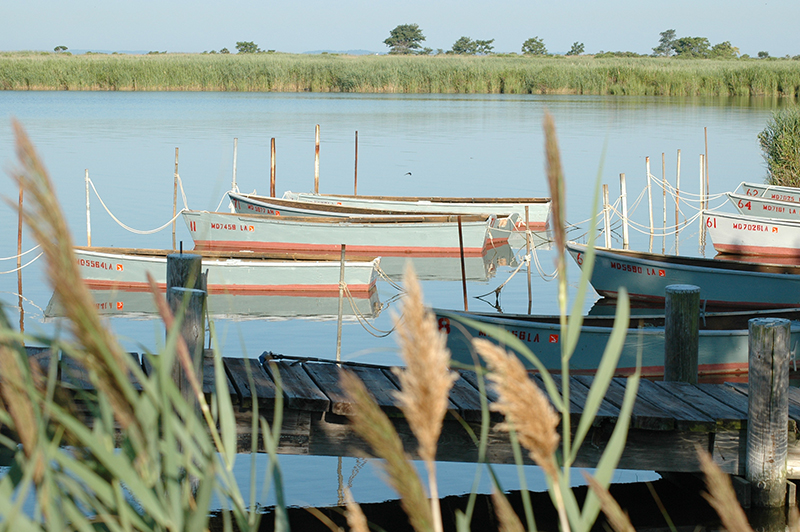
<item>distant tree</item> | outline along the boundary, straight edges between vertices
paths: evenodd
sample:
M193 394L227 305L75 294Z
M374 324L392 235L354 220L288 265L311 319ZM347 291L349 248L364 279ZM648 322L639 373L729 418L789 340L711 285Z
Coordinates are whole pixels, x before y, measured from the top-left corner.
M527 39L522 45L522 53L526 55L547 55L547 50L544 43L538 36Z
M660 33L659 45L653 49L654 55L657 56L669 56L673 54L674 50L673 45L676 39L676 32L673 28Z
M585 48L583 43L582 43L577 42L573 43L572 48L568 51L566 55L571 56L576 55L580 55L584 53Z
M430 55L433 53L433 49L428 47L424 47L416 52L416 55Z
M477 54L482 55L488 55L493 53L493 46L494 38L489 40L476 40L474 41Z
M463 55L473 55L477 53L477 43L470 38L466 36L462 36L453 44L452 49L452 54Z
M736 58L739 54L739 49L731 45L730 41L724 41L726 42L719 43L713 46L710 51L709 57L716 58Z
M59 53L67 51L69 49L65 46L61 45L55 47L54 50L57 53Z
M249 42L241 41L236 43L237 53L244 54L253 53L257 53L261 51L258 46L258 45L251 41Z
M677 55L683 57L708 57L710 49L710 44L707 38L701 37L683 37L674 41L672 47L676 54Z
M421 42L425 41L426 39L421 30L417 24L406 24L399 25L390 31L390 37L383 41L386 46L390 47L389 54L410 54L421 48Z
M220 54L229 54L230 52L227 48L223 48L220 50Z
M759 59L766 59L770 57L769 53L766 51L759 51L757 55Z

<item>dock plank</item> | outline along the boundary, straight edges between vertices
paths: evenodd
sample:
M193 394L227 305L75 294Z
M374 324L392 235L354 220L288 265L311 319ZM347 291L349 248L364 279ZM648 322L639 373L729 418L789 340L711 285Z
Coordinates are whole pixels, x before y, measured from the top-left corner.
M570 401L578 407L576 413L581 414L583 411L587 400L591 385L587 386L586 382L571 376L570 381ZM602 400L594 419L594 424L610 421L615 421L619 416L619 407L609 402ZM559 389L562 389L559 383Z
M243 408L251 408L254 400L261 403L274 402L277 392L275 384L259 362L255 360L239 358L223 357L223 363L230 380L236 390L239 397L240 403Z
M638 391L631 418L631 428L662 431L670 431L675 429L675 418L663 409L649 401L641 393L641 386ZM616 407L621 409L623 402L628 378L613 378L610 384L605 399ZM585 385L591 386L592 376L574 376Z
M288 362L280 360L266 360L261 364L276 384L279 383L284 395L285 408L318 412L328 411L330 406L330 400L317 386L305 370L304 365L299 362Z
M674 417L676 429L685 431L698 432L710 432L716 430L716 419L706 414L679 396L671 393L666 388L646 379L641 379L639 385L639 396L667 411Z
M341 371L348 371L356 375L363 383L378 405L389 415L395 415L399 413L393 393L398 389L380 368L351 365L343 367L333 364L307 363L306 368L312 379L330 400L330 410L333 414L347 416L354 415L354 404L341 385Z
M743 421L746 417L746 413L729 406L718 399L706 393L696 386L688 383L658 381L653 383L656 387L661 389L681 400L690 404L714 420L717 430L740 430L747 425Z

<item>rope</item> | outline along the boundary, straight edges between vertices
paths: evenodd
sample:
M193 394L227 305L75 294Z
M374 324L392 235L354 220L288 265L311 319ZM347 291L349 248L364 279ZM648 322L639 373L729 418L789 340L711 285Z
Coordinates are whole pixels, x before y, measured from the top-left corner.
M354 314L356 317L358 322L368 333L377 338L382 338L391 334L396 329L396 323L390 330L386 331L379 329L369 322L365 316L357 309L354 299L346 283L343 282L339 285L346 294Z
M40 252L37 256L25 264L13 269L8 271L0 272L0 275L4 274L8 274L17 272L23 269L31 264L41 257L43 254L43 252Z
M170 226L174 220L175 220L187 209L182 209L164 225L155 229L149 230L138 230L128 226L122 222L110 211L97 191L93 182L89 179L90 184L101 204L112 219L125 229L136 234L144 235L153 234L162 230Z
M493 293L498 294L504 287L516 274L524 265L530 262L530 255L526 255L521 261L517 267L503 283L493 290L485 294L474 296L477 300Z
M402 293L404 291L403 287L398 283L390 278L386 272L380 267L380 263L376 267L378 275L387 282L393 287Z
M18 255L14 255L9 257L1 258L0 257L0 261L10 260L20 258L37 249L41 246L37 245L32 248Z

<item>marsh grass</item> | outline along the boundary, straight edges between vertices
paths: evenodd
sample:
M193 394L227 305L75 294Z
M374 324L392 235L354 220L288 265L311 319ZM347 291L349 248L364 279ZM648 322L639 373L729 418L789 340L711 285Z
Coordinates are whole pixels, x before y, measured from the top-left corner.
M800 61L790 60L763 61L682 60L666 58L596 58L585 56L535 58L519 56L365 56L289 54L220 54L80 55L18 53L0 53L0 90L195 91L413 93L644 95L661 96L770 96L797 97L800 93Z
M796 187L800 186L800 107L794 105L775 112L765 128L758 136L759 141L768 172L768 182L772 185Z

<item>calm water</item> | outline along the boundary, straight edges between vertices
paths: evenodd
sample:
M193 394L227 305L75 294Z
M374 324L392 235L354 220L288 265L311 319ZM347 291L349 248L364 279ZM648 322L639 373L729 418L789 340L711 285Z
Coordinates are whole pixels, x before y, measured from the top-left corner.
M651 174L661 178L661 154L665 152L667 180L675 184L677 150L681 150L681 190L696 195L699 190L699 155L705 151L704 127L708 132L709 174L712 194L733 189L743 180L762 181L766 173L757 138L778 103L773 101L555 96L487 96L291 94L0 92L0 159L5 170L15 165L10 121L13 116L24 125L49 169L77 244L86 244L84 173L86 169L106 205L120 221L138 230L153 230L171 218L175 148L179 148L179 168L189 208L215 210L231 185L234 137L238 139L237 182L242 191L269 192L269 139L277 138L277 192L313 190L315 124L321 127L320 191L347 193L353 192L354 136L358 130L358 192L362 194L496 196L549 196L544 173L542 118L548 110L555 118L566 181L568 220L580 226L571 235L579 238L592 211L592 190L597 176L609 186L613 202L619 192L619 173L626 173L630 208L645 184L645 156L651 156ZM227 356L256 356L266 350L291 355L334 358L336 347L336 319L224 319L217 322L221 348ZM320 459L309 469L308 459L286 458L290 504L335 504L338 459ZM101 246L170 248L170 229L146 236L125 231L105 211L92 193L92 244ZM344 324L341 350L344 359L387 364L398 363L395 338L377 336L352 319ZM44 316L52 291L43 276L41 261L24 269L24 326L28 333L53 333L58 321ZM157 320L116 317L108 321L129 350L157 349L165 334ZM462 308L464 302L459 280L423 282L427 302L436 307ZM529 305L526 278L522 270L504 289L499 300L504 312L526 312ZM534 271L532 313L557 313L556 283L543 281ZM2 206L0 220L6 236L0 240L0 258L16 254L17 220L15 210ZM386 308L370 322L380 332L391 329L397 291L381 280L378 296ZM355 478L353 491L366 502L391 497L391 491L375 489L376 474L364 471ZM493 278L467 283L471 297L491 292L511 275L514 267L499 265ZM0 300L17 315L17 275L0 274ZM699 254L697 223L682 232L680 253ZM442 494L468 492L472 481L471 470L454 478ZM662 223L662 202L660 189L653 189L656 226ZM18 191L10 179L4 178L3 195L16 204ZM646 197L631 216L640 224L648 223ZM543 249L538 255L544 270L553 271L552 252ZM177 236L188 250L193 244L180 218ZM633 231L632 248L647 249L647 238ZM489 303L470 297L470 310L490 310ZM344 481L359 467L355 460L345 460ZM0 262L0 272L15 269L13 259ZM578 268L570 264L570 281L577 283ZM518 487L513 471L506 489ZM23 250L34 245L26 233ZM646 473L620 476L633 481ZM672 224L674 207L668 206L668 219ZM530 467L532 484L539 475ZM674 250L672 236L665 245ZM660 251L660 237L653 246Z

